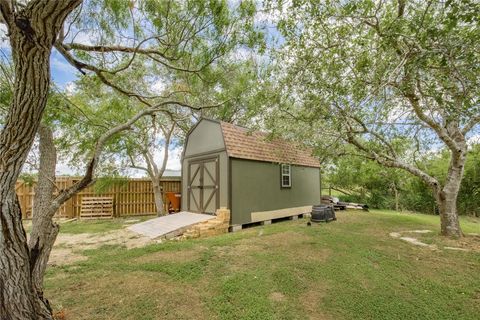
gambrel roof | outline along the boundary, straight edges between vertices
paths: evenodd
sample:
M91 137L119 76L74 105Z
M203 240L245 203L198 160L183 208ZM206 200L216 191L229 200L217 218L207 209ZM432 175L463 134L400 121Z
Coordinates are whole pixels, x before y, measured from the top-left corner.
M250 132L248 129L225 122L220 122L225 144L226 152L230 157L237 158L269 162L282 163L312 167L320 167L319 160L313 156L311 148L304 148L294 143L278 138L272 139L268 139L267 134L262 132Z

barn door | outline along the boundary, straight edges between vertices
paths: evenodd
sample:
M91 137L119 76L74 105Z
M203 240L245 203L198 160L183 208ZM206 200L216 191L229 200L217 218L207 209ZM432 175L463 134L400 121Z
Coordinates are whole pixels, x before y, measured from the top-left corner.
M201 160L197 160L189 162L188 196L188 210L192 212L207 213L214 214L219 205L219 174L218 157Z

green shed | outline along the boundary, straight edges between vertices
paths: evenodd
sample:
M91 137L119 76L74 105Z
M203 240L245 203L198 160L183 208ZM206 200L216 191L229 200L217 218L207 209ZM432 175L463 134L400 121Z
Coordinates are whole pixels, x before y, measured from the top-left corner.
M229 123L203 118L188 133L182 157L182 208L187 211L213 214L219 207L228 207L231 211L231 226L237 226L291 216L297 216L311 211L312 205L320 203L320 165L318 160L311 155L311 150L302 148L295 144L281 139L268 140L264 132L251 132L247 129Z

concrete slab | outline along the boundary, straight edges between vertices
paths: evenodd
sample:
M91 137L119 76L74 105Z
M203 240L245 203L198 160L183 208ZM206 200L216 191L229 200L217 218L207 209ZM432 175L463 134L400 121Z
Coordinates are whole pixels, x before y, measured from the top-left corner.
M195 224L201 222L213 219L216 217L212 215L201 214L188 212L181 212L156 218L149 220L136 224L129 226L127 229L132 231L143 235L148 237L152 239L158 238L171 233L175 232L175 231Z
M232 232L236 232L242 230L242 225L234 225L230 227L230 231Z

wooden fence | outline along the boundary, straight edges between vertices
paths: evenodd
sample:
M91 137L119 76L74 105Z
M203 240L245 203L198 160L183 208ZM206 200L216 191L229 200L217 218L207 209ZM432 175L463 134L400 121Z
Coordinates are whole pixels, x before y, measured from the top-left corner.
M114 201L114 217L130 216L152 214L156 212L154 200L153 187L151 181L147 179L128 179L111 185L105 192L100 193L96 193L94 186L90 186L74 196L63 205L56 214L56 217L70 218L79 217L81 208L82 197L113 197ZM34 193L34 185L26 183L23 181L18 181L16 185L16 191L22 210L23 219L28 219L32 217L32 212ZM163 192L163 197L166 208L168 205L165 193L170 192L181 193L181 182L180 178L166 178L161 180L161 184ZM72 185L80 179L76 178L58 177L56 183L57 189L62 190Z

